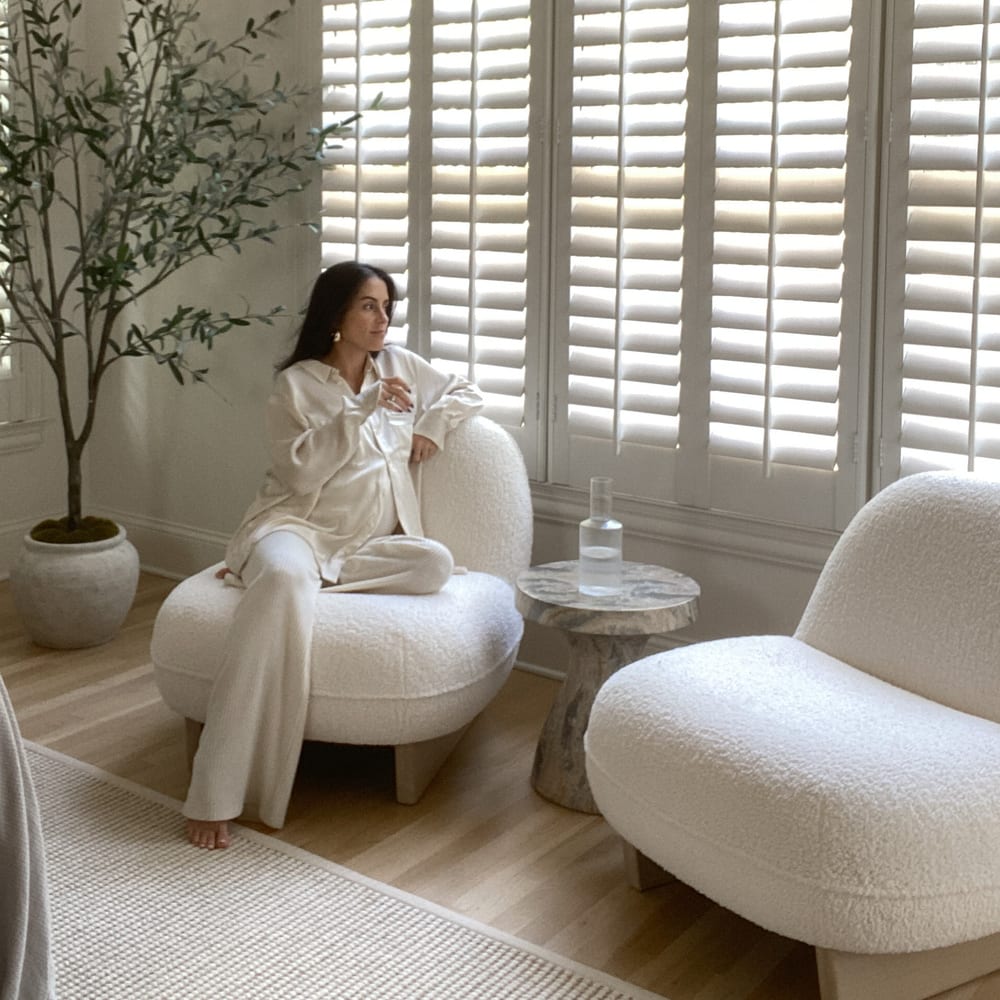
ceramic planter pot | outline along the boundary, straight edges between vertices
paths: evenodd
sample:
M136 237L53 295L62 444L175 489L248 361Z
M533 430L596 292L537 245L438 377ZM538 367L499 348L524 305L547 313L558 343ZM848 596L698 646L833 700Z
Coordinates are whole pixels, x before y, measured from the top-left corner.
M136 592L139 572L139 558L136 549L127 539L125 529L119 526L118 534L113 538L82 544L56 544L37 541L25 535L22 549L11 571L10 577L14 604L31 639L40 646L63 649L89 647L109 641L116 634L130 609Z

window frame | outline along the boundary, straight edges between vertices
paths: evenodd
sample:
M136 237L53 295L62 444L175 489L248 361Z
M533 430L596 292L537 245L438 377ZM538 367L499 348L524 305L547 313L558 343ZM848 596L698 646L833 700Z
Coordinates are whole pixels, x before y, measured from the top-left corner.
M708 458L708 421L682 420L673 461L676 467L674 487L662 487L662 476L645 469L645 486L625 489L629 503L683 521L708 517L735 524L781 525L821 537L842 529L870 495L896 477L891 460L898 409L893 301L895 295L886 246L898 222L888 183L899 152L893 149L893 114L899 115L900 77L909 73L910 58L902 32L911 9L910 0L891 0L884 6L872 0L855 0L852 13L851 102L847 127L856 143L848 157L845 203L848 246L844 249L843 322L838 390L839 432L835 473L817 486L813 473L792 467L765 470L754 477L740 469L727 490L732 498L751 488L755 496L742 506L720 496L711 480L722 475ZM572 73L572 5L534 1L531 70L535 92L545 95L543 107L532 106L530 127L537 142L532 189L532 218L538 255L546 264L529 294L532 317L525 337L525 425L515 430L538 494L564 505L582 489L589 474L615 474L615 461L572 463L561 450L567 434L565 307L553 290L565 286L569 246L563 198L570 163L565 153L571 135L567 120ZM711 350L705 332L710 330L714 133L688 126L697 139L688 143L686 162L693 196L685 199L684 224L689 242L683 257L684 321L691 330L680 360L681 393L704 409L710 393ZM432 229L430 180L426 172L414 179L411 234L407 254L407 340L409 347L434 358L427 319L431 307L433 275L423 264ZM688 44L692 57L688 94L691 121L715 105L716 6L689 3ZM430 0L414 0L411 29L424 49L433 31ZM426 73L414 91L414 106L424 121L431 112L430 79ZM429 155L430 132L416 128L411 163Z

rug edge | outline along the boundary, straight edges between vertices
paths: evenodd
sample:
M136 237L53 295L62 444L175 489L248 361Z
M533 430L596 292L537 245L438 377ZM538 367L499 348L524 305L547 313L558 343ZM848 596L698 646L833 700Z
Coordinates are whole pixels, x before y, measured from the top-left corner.
M231 826L238 831L240 836L303 862L325 869L341 877L375 890L419 909L455 923L505 944L523 950L638 1000L668 1000L661 994L657 994L598 969L516 936L454 910L354 870L265 833L231 822ZM56 760L142 798L167 806L181 815L182 801L109 772L102 768L31 740L21 739L25 749Z

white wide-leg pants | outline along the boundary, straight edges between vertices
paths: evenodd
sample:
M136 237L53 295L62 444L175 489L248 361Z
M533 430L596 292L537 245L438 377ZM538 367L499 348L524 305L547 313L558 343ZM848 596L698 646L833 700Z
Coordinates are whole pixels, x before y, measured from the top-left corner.
M275 531L257 542L241 574L245 587L228 634L225 653L214 683L183 812L189 819L228 820L246 813L277 829L283 825L301 749L310 687L310 655L315 607L319 597L322 580L315 555L307 541L290 531ZM454 565L448 548L433 540L401 535L372 538L343 564L338 585L323 590L414 594L438 592L448 580Z

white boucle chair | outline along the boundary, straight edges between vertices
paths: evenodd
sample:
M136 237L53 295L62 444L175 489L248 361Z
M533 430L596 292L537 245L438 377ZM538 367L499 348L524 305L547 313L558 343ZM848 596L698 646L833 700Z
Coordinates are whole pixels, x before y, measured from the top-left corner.
M338 593L319 595L312 650L312 683L305 729L305 740L394 747L397 800L415 803L470 723L497 693L511 671L523 631L523 621L514 604L514 580L531 559L532 508L525 466L518 447L507 432L484 416L473 416L450 432L443 450L418 469L424 532L447 545L466 574L454 575L438 594L416 596ZM182 582L167 597L156 618L151 647L155 681L165 702L187 720L189 759L193 757L227 630L241 591L214 578L219 563Z
M794 635L729 638L651 655L623 669L601 688L586 733L587 774L598 807L625 841L630 878L642 888L665 870L724 906L767 929L815 945L822 998L917 1000L1000 967L1000 484L970 475L922 472L885 488L853 519L830 555Z

